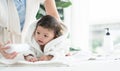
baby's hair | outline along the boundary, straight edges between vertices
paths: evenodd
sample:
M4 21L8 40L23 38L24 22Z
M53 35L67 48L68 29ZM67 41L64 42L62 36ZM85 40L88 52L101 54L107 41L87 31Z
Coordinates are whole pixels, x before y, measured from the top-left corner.
M61 24L57 19L50 15L46 15L42 17L37 23L36 28L39 26L44 27L42 28L46 28L50 30L53 30L55 34L55 38L58 37L62 35L62 29L63 31Z

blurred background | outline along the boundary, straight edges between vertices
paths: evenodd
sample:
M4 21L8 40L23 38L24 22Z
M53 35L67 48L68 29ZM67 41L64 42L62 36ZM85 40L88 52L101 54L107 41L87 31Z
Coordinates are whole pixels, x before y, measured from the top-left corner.
M71 44L70 44L72 49L75 49L87 51L97 52L97 49L102 47L103 46L103 42L105 34L105 29L103 28L109 28L110 30L111 35L113 40L113 44L115 45L119 45L120 43L120 3L119 5L120 1L118 0L55 0L56 2L57 8L59 12L59 14L61 18L65 23L68 26L70 34L69 33L68 39L69 39ZM45 15L44 8L41 4L40 7L42 7L43 10L39 10L36 16L37 20L40 16Z

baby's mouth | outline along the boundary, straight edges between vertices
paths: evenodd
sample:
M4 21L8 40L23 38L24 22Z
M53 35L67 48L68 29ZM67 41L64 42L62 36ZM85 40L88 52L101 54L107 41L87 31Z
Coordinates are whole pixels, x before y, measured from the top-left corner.
M39 43L43 43L43 41L39 40L38 41Z

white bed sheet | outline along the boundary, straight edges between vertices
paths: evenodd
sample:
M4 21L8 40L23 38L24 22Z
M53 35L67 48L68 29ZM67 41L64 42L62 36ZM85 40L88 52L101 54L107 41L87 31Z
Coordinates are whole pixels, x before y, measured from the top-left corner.
M47 66L72 66L79 65L79 61L80 63L84 63L89 62L87 63L92 62L107 62L116 61L120 61L120 55L114 56L116 55L112 56L106 56L108 57L103 56L99 56L91 54L87 52L79 52L71 56L61 58L57 58L53 60L49 61L45 61L31 62L20 60L9 60L4 58L0 58L0 66L3 66L1 65L6 66L4 65L9 66L23 66L32 65Z

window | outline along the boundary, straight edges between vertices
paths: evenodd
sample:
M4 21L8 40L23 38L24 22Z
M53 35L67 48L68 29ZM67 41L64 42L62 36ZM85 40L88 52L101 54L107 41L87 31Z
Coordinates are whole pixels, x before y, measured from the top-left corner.
M70 28L70 32L71 42L73 47L82 49L83 50L90 50L94 51L97 47L101 47L103 43L103 38L104 32L103 28L107 27L111 28L112 33L114 34L113 39L114 37L114 45L120 43L120 38L120 34L117 33L120 32L119 26L120 22L120 11L119 6L120 8L119 0L71 0L72 2L72 6L68 9L67 7L65 10L65 21L69 27Z

